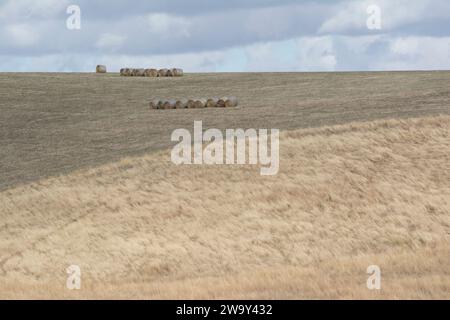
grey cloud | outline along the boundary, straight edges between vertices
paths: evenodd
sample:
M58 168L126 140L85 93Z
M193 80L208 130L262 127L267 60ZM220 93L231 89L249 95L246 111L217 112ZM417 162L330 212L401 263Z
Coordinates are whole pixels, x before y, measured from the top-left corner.
M72 2L81 6L89 17L99 17L103 19L119 18L132 15L139 15L143 12L150 14L153 13L165 13L177 15L188 16L202 15L214 12L226 12L244 9L254 9L284 5L304 3L311 1L293 0L150 0L135 0L131 2L122 0L99 0L95 1L89 0L77 0Z
M408 37L432 37L434 41L422 41L418 44L437 44L441 37L443 42L450 33L450 3L446 0L360 0L343 1L259 0L97 0L9 0L0 2L0 56L11 61L30 61L34 58L44 66L50 65L53 60L60 70L85 70L89 67L82 60L89 60L90 64L100 57L106 57L112 64L116 58L123 63L131 61L173 61L165 57L181 57L195 70L219 67L221 63L231 63L219 52L227 52L232 49L251 51L247 56L249 68L257 70L266 57L257 53L266 43L275 48L278 42L293 39L303 39L312 47L301 52L298 64L308 70L316 68L320 70L330 67L347 70L368 69L373 68L374 55L389 55L390 61L396 61L397 54L389 51L393 40ZM367 14L364 6L370 3L378 3L382 8L383 29L379 31L368 30L365 25ZM66 9L69 4L78 4L82 11L82 29L77 32L66 29ZM425 55L433 55L428 51L421 51L423 65L433 65ZM333 54L316 57L323 48L333 48ZM367 45L363 37L381 37ZM326 37L315 44L304 39ZM273 70L282 66L273 56ZM444 67L448 64L442 53L439 57ZM207 58L214 51L214 59ZM375 67L384 67L380 61ZM440 53L444 50L441 44Z
M206 15L195 15L189 18L181 15L146 13L140 11L137 15L122 17L112 21L108 21L101 19L90 19L82 6L82 29L78 31L70 31L65 28L65 19L60 19L36 21L31 24L34 30L38 30L41 35L40 45L30 47L25 50L11 46L7 40L1 42L0 47L2 51L9 52L16 50L16 54L46 54L63 52L77 52L82 53L99 51L96 45L103 33L125 38L125 45L117 50L124 54L168 54L223 49L235 46L245 45L261 41L273 41L286 39L315 32L319 25L320 17L324 17L327 11L327 7L310 3L307 4L235 10L231 13L222 11L212 12ZM166 17L168 29L152 30L150 19L155 16Z

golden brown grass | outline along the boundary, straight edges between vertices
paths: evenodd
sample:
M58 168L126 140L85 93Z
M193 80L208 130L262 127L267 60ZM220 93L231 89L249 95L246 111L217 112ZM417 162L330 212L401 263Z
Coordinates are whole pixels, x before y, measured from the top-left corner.
M168 151L134 158L0 192L0 298L231 298L450 298L450 116L410 120L396 120L287 132L281 136L280 173L274 177L262 177L255 166L173 166ZM71 264L81 265L83 290L70 293L65 287L65 268ZM366 268L373 263L382 268L382 291L373 293L366 288Z

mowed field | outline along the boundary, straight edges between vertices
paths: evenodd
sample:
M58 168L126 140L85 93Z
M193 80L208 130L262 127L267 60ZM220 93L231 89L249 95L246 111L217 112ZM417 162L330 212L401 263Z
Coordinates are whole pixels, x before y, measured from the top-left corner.
M196 74L177 79L121 78L117 75L69 74L0 74L1 165L0 182L0 298L150 298L220 298L305 299L450 298L450 72L412 72L406 73L279 74ZM170 133L177 128L192 129L194 120L203 120L204 128L280 128L280 174L270 177L261 177L258 166L175 166L170 160ZM237 109L185 110L149 110L146 103L153 98L217 96L237 95L242 105ZM82 269L82 290L70 292L66 287L66 268L74 263ZM366 286L368 265L379 265L382 272L382 290L370 291Z
M70 172L74 170L115 161L127 156L140 155L171 146L170 136L174 128L185 128L192 129L194 120L203 120L203 128L277 128L281 130L289 130L387 118L401 118L443 114L450 114L450 72L384 72L380 73L291 73L207 74L188 74L181 78L123 78L116 74L0 74L0 190L23 183ZM148 109L148 102L155 98L192 98L222 96L238 96L241 105L239 109L190 110L154 111Z

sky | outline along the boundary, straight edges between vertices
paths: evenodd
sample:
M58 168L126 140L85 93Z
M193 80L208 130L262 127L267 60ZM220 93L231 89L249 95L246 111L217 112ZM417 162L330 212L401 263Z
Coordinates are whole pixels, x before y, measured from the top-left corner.
M116 71L123 67L150 68L166 68L179 67L188 72L357 71L408 70L450 70L450 0L333 0L325 1L277 0L15 0L0 0L0 72L36 71L49 72L92 72L97 64L105 64L109 71Z

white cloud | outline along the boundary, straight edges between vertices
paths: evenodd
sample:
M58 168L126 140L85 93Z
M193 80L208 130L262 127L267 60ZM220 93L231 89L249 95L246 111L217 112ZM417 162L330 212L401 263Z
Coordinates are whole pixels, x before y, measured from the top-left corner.
M184 18L162 13L156 14L151 14L147 16L147 20L150 32L157 35L168 38L169 37L179 36L186 37L190 36L189 28L190 24L189 20Z
M370 15L367 12L367 8L372 5L377 5L381 10L381 22L383 31L387 31L405 25L419 21L436 9L434 5L437 1L425 0L398 0L394 1L390 0L371 0L357 1L356 0L346 2L341 5L336 5L336 13L330 18L323 23L319 30L320 33L340 33L362 31L369 32L366 22Z
M180 67L189 72L214 72L219 70L236 71L307 71L400 70L415 70L450 69L450 37L403 37L389 38L385 36L343 36L339 37L328 36L302 37L285 41L262 43L233 49L209 51L197 53L150 55L92 54L79 54L28 56L24 57L12 56L0 56L0 70L11 71L79 71L92 72L98 63L107 65L109 71L117 71L123 67L161 68L166 67ZM237 63L237 59L245 60Z
M387 70L435 70L450 69L450 37L443 37L439 38L433 37L400 37L402 38L391 39L389 47L390 52L386 53L389 58L384 61L380 58L373 68Z
M302 37L286 41L263 43L246 47L247 64L246 71L352 71L363 70L376 71L399 70L427 70L450 69L450 37L391 37L384 35L374 35L372 36L332 36Z
M285 72L306 71L332 71L336 69L337 61L332 37L320 37L302 37L290 40L283 41L262 43L248 46L245 49L247 60L246 71L281 71Z
M287 64L281 57L277 57L276 48L276 43L261 43L247 46L245 50L247 60L246 71L263 71L284 70L290 67Z
M301 70L308 71L335 71L337 63L337 59L334 48L333 41L332 37L307 37L298 40L298 61L301 67Z
M9 44L19 47L27 47L35 45L39 40L39 34L34 31L33 27L25 24L16 24L14 25L10 25L5 28L6 32L6 35L9 40Z
M96 43L96 47L103 49L117 49L121 47L124 43L127 37L109 33L105 33L100 35L100 37Z
M412 55L416 53L418 51L420 39L418 38L413 37L409 38L401 38L393 40L390 45L390 49L393 54L400 55Z
M0 7L0 17L4 20L13 20L35 18L49 18L54 17L59 14L63 13L69 4L69 0L6 0Z
M347 36L335 37L334 46L338 62L336 70L346 70L355 71L359 70L378 71L403 70L450 70L450 37L430 37L412 36L408 37L380 35L376 36Z
M206 51L208 52L179 54L161 55L104 55L99 58L102 61L107 65L109 70L113 70L117 71L121 68L125 67L154 68L182 68L187 72L210 72L216 70L224 61L226 59L227 53L222 51ZM89 59L90 63L85 68L86 71L92 70L96 60L95 59Z
M53 72L93 72L97 64L105 64L110 72L118 72L122 67L143 68L162 68L175 67L182 68L187 72L213 72L226 62L227 56L227 52L219 51L207 51L209 52L183 54L161 55L125 55L110 53L112 54L67 54L63 56L58 54L53 55L31 56L0 56L0 70L22 72L40 72L44 71Z

